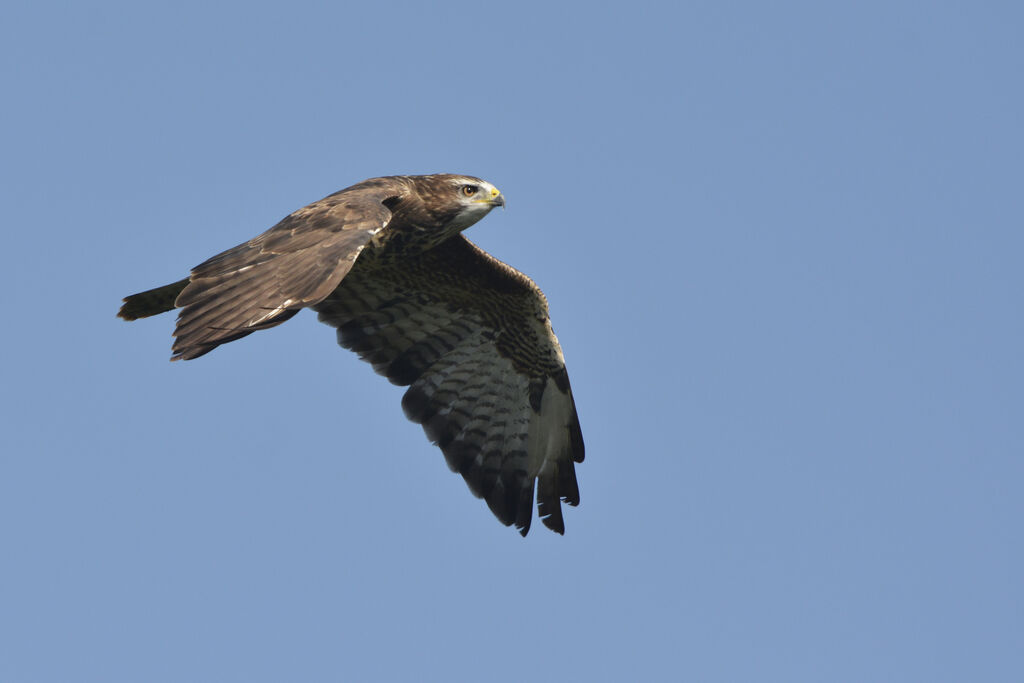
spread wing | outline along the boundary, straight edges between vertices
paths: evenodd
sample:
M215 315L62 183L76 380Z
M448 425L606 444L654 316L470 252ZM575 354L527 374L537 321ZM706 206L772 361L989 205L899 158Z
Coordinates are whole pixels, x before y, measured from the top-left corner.
M428 437L440 447L450 468L462 474L474 495L484 498L492 511L504 525L514 524L524 536L530 527L536 481L539 514L544 524L559 533L565 532L560 502L577 505L580 497L573 464L584 461L584 445L561 350L550 326L544 296L528 277L490 256L460 235L429 251L393 261L364 262L328 297L314 307L322 321L337 327L339 344L356 352L395 384L409 386L402 403L407 416L422 425Z
M212 257L192 270L188 283L176 298L175 305L182 308L176 326L172 360L197 358L222 344L286 321L302 308L320 301L338 286L370 239L391 220L391 212L382 202L396 193L394 188L383 185L367 189L357 186L330 196L292 213L268 231L245 243Z

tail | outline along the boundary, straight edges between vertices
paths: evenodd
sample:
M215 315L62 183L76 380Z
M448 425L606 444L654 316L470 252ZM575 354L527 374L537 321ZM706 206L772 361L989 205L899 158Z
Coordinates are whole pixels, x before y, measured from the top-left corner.
M189 283L189 278L185 278L174 283L125 297L124 302L118 314L122 318L130 321L155 315L175 309L175 300L181 292Z

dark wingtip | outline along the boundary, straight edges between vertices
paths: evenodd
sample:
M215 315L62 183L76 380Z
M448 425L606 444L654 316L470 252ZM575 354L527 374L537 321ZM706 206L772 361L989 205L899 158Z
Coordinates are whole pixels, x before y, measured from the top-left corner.
M560 535L564 535L565 531L564 525L564 521L560 513L558 514L552 514L547 517L542 517L542 522L546 527Z
M531 481L521 487L519 504L515 522L516 527L519 529L521 536L525 537L530 530L533 514L534 495L535 483Z
M181 360L191 360L202 356L208 353L218 346L217 344L203 346L186 348L176 352L170 357L170 361L173 362Z

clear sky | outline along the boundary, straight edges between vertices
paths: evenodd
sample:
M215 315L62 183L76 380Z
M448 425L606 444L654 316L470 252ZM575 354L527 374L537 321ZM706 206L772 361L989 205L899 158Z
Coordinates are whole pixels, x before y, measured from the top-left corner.
M491 680L670 681L1024 681L1024 268L1024 11L1019 3L355 3L14 3L0 17L0 192L4 206L2 451L0 463L0 680L18 682ZM178 279L207 257L256 235L296 208L372 175L432 172L479 174L503 190L509 205L469 230L469 238L534 278L546 292L569 368L587 446L580 507L567 510L564 538L536 524L526 540L498 523L399 408L401 392L336 343L311 312L191 362L169 363L172 315L129 324L115 318L121 296Z

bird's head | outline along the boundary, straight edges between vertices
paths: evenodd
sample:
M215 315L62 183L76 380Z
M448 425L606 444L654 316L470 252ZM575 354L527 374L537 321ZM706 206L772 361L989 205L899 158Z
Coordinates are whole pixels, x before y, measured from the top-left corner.
M415 187L415 193L423 204L419 205L432 217L430 223L442 227L446 234L451 235L467 228L481 219L496 206L505 206L505 200L502 194L494 185L477 177L451 174L439 174L433 175L409 177ZM422 221L410 216L411 222L425 227L427 221Z
M454 187L457 195L462 205L472 210L482 210L487 211L496 206L505 206L505 200L500 191L490 183L479 178L468 176L449 176L446 181Z
M453 221L460 230L468 227L480 220L496 206L505 207L505 199L499 190L492 184L479 178L459 175L451 175L444 178L446 186L442 192L451 196L452 203L457 208Z

